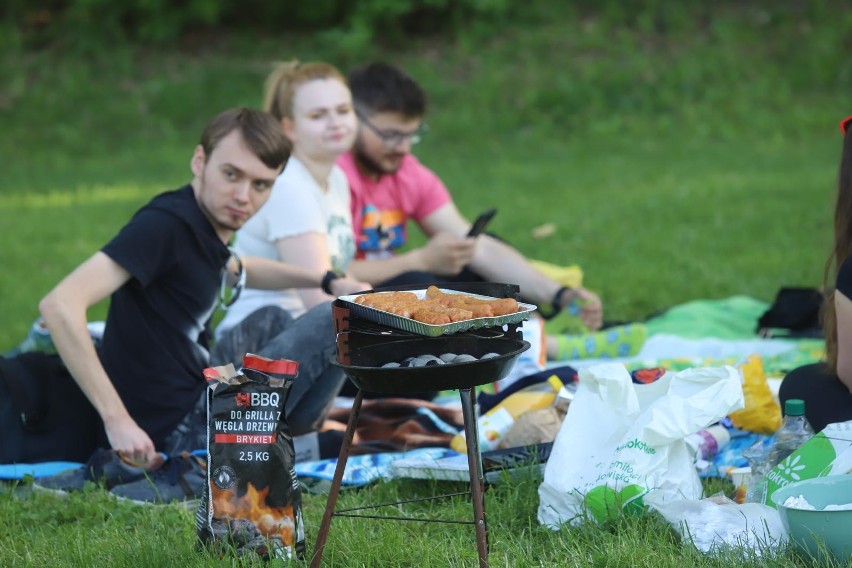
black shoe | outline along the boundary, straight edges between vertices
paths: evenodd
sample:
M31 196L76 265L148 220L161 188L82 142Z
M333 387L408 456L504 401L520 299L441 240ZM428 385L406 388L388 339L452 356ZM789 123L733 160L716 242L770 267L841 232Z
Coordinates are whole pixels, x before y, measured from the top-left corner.
M185 452L178 456L171 457L156 471L150 473L142 479L113 487L109 493L119 498L141 504L162 504L179 501L188 501L197 505L207 481L206 477L207 463L206 458L199 457Z
M95 451L84 466L51 476L41 478L35 481L33 485L34 489L62 494L82 490L87 483L102 483L107 490L120 485L142 479L150 470L159 468L163 459L159 453L156 462L145 468L139 467L128 462L121 458L118 453L112 450L99 449Z

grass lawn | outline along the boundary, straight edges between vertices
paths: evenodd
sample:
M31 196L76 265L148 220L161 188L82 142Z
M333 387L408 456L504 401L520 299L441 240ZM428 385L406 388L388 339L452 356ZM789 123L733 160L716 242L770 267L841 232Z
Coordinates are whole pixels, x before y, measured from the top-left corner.
M62 276L104 244L141 204L157 193L188 182L190 153L206 120L224 107L260 104L262 82L273 61L286 58L325 59L344 67L376 56L401 64L420 80L431 97L430 132L416 153L441 175L468 217L492 206L500 210L491 227L530 257L584 267L587 286L602 294L607 320L637 320L660 308L693 299L748 294L768 301L784 285L819 286L831 236L832 203L841 141L836 122L848 113L852 71L845 20L815 9L796 21L760 17L758 9L727 7L705 21L658 33L557 7L513 25L454 41L417 40L403 50L369 46L354 54L312 37L247 38L237 35L218 38L215 48L174 50L114 46L107 54L10 51L0 56L0 70L8 81L0 85L0 153L8 157L0 185L0 318L0 352L18 343L37 314L37 302ZM194 549L193 513L176 507L139 508L111 502L95 491L67 499L0 493L0 566L231 566ZM704 558L658 518L626 519L608 527L588 526L552 532L537 525L537 478L490 487L487 497L492 566L761 566L767 563L754 555ZM335 519L325 557L327 566L475 566L473 531L455 526ZM342 507L443 492L447 484L395 481L344 493ZM469 505L459 498L415 510L420 515L469 516ZM309 552L325 503L324 497L306 497ZM532 230L547 222L557 226L553 236L536 240ZM807 562L791 553L771 565L806 566ZM98 306L90 319L103 319L106 306ZM717 482L707 492L730 489Z

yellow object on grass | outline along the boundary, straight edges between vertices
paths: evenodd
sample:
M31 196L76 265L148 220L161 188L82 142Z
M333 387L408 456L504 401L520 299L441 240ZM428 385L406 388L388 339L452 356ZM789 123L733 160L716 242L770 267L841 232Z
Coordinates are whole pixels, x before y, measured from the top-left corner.
M739 367L743 377L743 387L745 407L730 414L729 416L734 426L740 429L762 434L772 434L779 428L781 421L781 409L773 396L765 375L760 355L752 355Z
M575 264L562 266L539 260L529 260L532 265L546 276L563 286L571 288L581 287L583 283L583 272L579 265ZM548 335L569 334L578 334L588 332L578 315L573 315L564 310L545 324ZM551 310L551 305L539 306L545 314Z
M501 441L519 416L526 412L547 407L553 404L557 395L563 386L558 376L552 375L546 381L532 384L508 396L478 419L479 445L481 451L495 450ZM466 440L463 432L453 437L450 443L450 447L457 452L464 453L467 447Z
M582 286L583 278L583 272L579 265L575 264L565 266L561 266L547 262L538 260L530 260L530 263L537 269L548 277L564 286L575 288Z

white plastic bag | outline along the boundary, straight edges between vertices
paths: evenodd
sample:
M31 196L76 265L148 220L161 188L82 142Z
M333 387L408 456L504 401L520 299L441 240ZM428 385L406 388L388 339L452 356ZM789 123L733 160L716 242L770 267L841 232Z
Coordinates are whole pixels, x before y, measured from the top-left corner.
M777 510L759 503L738 504L726 498L712 497L708 499L673 501L665 503L655 503L652 497L648 499L648 505L659 512L680 534L683 541L692 543L698 550L705 554L719 553L729 548L741 549L745 556L771 556L782 552L788 540L788 535Z
M581 524L589 514L596 520L601 521L613 518L622 512L639 514L645 511L644 497L652 492L657 502L681 499L700 499L702 487L693 463L693 456L683 438L716 422L744 405L740 372L733 367L701 368L666 374L651 384L635 384L622 364L608 363L581 369L579 387L556 439L545 469L544 479L539 489L540 503L537 517L541 523L555 529L564 523Z

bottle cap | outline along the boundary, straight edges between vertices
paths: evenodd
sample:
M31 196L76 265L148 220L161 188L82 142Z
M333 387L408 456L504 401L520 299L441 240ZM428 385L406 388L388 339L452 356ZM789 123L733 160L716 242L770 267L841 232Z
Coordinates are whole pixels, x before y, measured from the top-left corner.
M805 412L805 402L800 399L789 399L785 401L784 411L785 415L792 416L803 416Z

